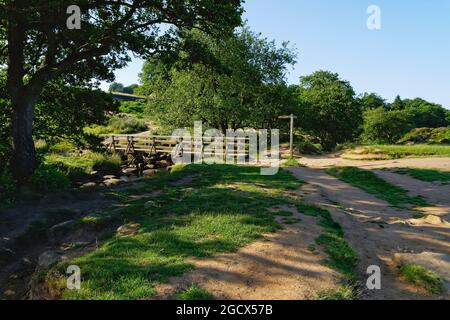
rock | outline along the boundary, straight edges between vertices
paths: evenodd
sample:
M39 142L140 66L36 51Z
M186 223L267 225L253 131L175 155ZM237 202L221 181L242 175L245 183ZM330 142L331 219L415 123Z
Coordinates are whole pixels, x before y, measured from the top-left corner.
M105 180L114 179L118 179L118 177L114 175L107 175L103 176L104 181Z
M147 201L144 205L144 209L149 209L155 206L155 202L153 201Z
M156 168L155 164L150 164L146 166L148 169L155 169Z
M141 225L137 223L129 223L131 224L126 224L119 227L117 230L118 235L124 237L129 237L134 236L138 234L141 227Z
M142 174L143 174L144 177L148 177L153 176L158 172L154 169L146 169L148 170L144 170Z
M45 268L47 268L56 263L62 259L62 255L59 253L55 251L46 251L39 256L38 261L38 267Z
M115 178L109 178L111 179L107 179L103 181L103 182L106 187L110 187L118 185L122 183L123 181L121 179Z
M448 223L440 217L439 216L431 215L427 215L424 219L425 222L432 225L443 225Z
M169 172L171 172L174 166L170 166L166 167L166 170Z
M124 173L124 174L129 176L130 175L134 175L138 174L138 169L136 168L126 168L121 171Z
M73 220L69 220L64 222L63 222L53 226L49 229L47 231L47 236L50 243L60 243L62 239L68 235L70 230L73 230L77 225L77 221Z
M4 295L7 296L12 296L16 294L15 291L11 290L12 289L8 289L4 291Z
M89 183L85 183L80 186L80 189L88 189L97 187L97 183L93 182L87 182Z

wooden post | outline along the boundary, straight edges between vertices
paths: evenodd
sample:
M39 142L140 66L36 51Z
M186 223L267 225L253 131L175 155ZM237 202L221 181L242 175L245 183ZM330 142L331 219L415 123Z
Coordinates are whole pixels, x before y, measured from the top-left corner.
M290 157L292 160L293 156L293 132L294 120L294 116L292 113L290 116Z
M294 119L298 118L292 114L288 116L280 116L279 119L290 119L290 157L293 158L293 139L294 123Z

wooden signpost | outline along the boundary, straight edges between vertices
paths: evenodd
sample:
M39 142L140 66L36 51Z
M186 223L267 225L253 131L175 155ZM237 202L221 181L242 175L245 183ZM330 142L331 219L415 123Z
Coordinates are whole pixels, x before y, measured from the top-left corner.
M293 137L294 123L294 119L297 119L297 117L292 114L288 116L280 116L279 119L290 119L290 157L293 158Z

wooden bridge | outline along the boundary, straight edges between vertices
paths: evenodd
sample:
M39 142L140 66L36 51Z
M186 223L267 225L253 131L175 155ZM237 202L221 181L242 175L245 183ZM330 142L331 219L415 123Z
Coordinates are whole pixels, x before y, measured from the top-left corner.
M178 158L187 154L194 155L197 150L201 150L202 154L206 156L212 155L212 152L204 152L204 146L212 144L211 139L202 137L201 140L192 138L190 142L180 137L151 135L141 135L143 134L131 135L116 134L114 135L104 135L104 144L110 152L121 154L130 164L138 164L140 163L147 164L152 162L152 160L171 157L175 154ZM222 152L216 150L215 156L232 157L249 157L249 137L235 137L229 138L223 137L224 144ZM240 142L237 149L235 144L236 140ZM186 146L190 143L190 148Z

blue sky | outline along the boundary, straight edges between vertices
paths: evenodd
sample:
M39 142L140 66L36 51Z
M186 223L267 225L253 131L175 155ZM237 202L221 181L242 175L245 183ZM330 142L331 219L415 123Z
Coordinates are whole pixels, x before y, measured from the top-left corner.
M299 55L297 64L288 76L288 83L298 83L300 76L322 69L339 73L342 78L351 82L356 92L376 92L391 101L398 93L404 98L420 97L438 103L450 109L450 0L370 0L247 0L244 6L246 11L244 17L253 31L261 32L267 38L274 39L279 43L286 40L297 48ZM128 67L116 72L116 80L127 85L137 82L137 76L142 66L142 60L136 58ZM365 24L369 15L365 12L369 5L378 5L381 10L381 30L369 30Z

